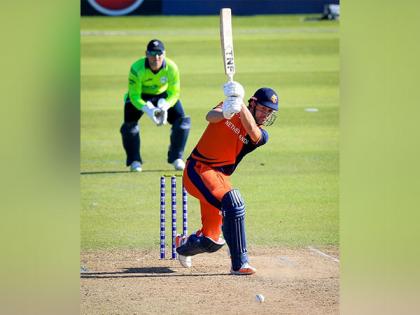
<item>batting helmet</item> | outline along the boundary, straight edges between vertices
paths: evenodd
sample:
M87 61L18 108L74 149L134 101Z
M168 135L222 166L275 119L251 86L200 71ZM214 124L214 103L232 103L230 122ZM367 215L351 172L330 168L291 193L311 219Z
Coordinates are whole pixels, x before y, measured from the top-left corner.
M270 88L265 87L261 88L256 91L251 99L255 100L258 103L262 105L270 108L276 111L278 111L279 106L278 101L278 96L276 92L272 89Z

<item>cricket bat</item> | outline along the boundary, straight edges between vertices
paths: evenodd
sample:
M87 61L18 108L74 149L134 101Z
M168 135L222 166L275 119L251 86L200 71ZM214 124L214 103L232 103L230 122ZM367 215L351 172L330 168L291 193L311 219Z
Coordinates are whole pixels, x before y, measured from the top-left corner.
M220 11L220 29L221 47L224 65L224 69L229 81L233 81L233 77L235 73L234 55L233 42L232 30L231 13L231 8L222 8Z

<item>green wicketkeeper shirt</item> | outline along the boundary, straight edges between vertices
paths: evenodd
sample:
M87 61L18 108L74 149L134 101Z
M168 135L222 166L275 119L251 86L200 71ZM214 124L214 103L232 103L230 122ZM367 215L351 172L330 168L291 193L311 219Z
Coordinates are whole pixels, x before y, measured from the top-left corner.
M166 57L161 68L158 73L153 73L148 64L146 57L143 57L132 64L129 75L128 93L125 94L125 101L129 97L132 104L139 110L145 105L146 101L141 98L142 93L153 95L158 95L166 91L167 95L166 100L171 107L176 103L179 98L180 92L180 88L179 71L177 66L173 61Z

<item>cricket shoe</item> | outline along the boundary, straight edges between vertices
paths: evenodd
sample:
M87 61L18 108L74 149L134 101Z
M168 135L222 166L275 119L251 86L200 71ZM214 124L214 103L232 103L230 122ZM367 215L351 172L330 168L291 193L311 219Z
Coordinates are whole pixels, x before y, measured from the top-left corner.
M138 161L133 161L130 166L130 171L133 172L141 172L142 170L141 163Z
M181 159L177 159L171 164L174 166L175 170L184 170L185 168L185 162Z
M241 268L240 269L236 271L232 269L231 270L231 274L236 275L251 275L255 273L256 273L256 268L253 267L246 262L247 263L242 264Z
M192 265L192 261L191 256L185 256L178 254L177 255L178 259L181 265L186 268L190 268ZM178 234L175 238L176 249L177 248L178 248L187 242L188 237L187 236Z

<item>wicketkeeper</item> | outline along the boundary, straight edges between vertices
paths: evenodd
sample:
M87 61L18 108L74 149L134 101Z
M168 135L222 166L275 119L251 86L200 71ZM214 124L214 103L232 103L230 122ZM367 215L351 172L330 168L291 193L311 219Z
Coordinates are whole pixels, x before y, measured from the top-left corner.
M160 40L154 39L148 43L145 57L141 58L132 64L129 75L128 93L125 94L124 121L120 129L123 145L127 156L126 165L130 166L130 170L139 172L142 171L142 159L140 153L140 127L138 122L144 113L159 127L168 123L171 125L170 142L167 159L167 162L173 165L176 170L182 170L186 167L183 158L183 154L190 128L190 117L186 116L182 105L179 99L180 93L180 84L179 71L177 65L171 60L165 56L165 46Z
M206 119L209 123L201 138L188 159L184 173L183 179L186 190L200 201L202 228L188 237L180 235L176 236L177 251L181 264L186 267L191 266L191 256L206 252L210 253L219 250L226 242L231 256L231 273L238 275L247 275L255 273L256 269L249 264L248 260L245 227L245 204L239 190L233 188L229 178L244 156L267 142L269 133L261 127L270 125L274 122L278 108L278 97L275 91L269 88L259 88L249 100L247 106L243 103L244 90L240 83L234 82L229 82L224 85L224 92L226 99L208 112ZM224 241L220 236L223 231Z

